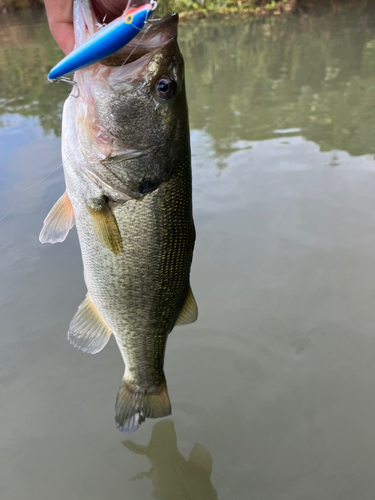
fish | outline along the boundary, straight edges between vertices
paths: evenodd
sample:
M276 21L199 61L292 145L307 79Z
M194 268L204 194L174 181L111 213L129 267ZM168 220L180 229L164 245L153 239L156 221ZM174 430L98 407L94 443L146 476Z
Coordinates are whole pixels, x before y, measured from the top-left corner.
M212 464L212 458L209 452L200 444L196 443L192 449L187 460L182 456L177 447L177 438L174 424L171 420L167 419L153 425L151 438L148 445L140 445L128 440L123 442L124 446L133 453L146 456L151 463L151 469L147 472L142 472L131 478L133 480L148 478L152 481L153 489L152 497L161 500L218 500L217 493L211 482Z
M198 309L189 282L195 235L192 207L192 183L188 112L185 86L184 63L177 41L178 14L172 13L160 19L148 21L139 35L117 53L97 63L77 71L74 76L78 92L70 95L64 105L62 123L62 154L66 191L52 208L45 220L39 239L44 244L64 241L71 228L76 225L81 250L87 294L70 323L67 340L77 349L94 354L102 350L113 334L125 364L124 376L117 395L115 410L116 427L124 433L134 432L146 418L160 418L171 414L171 406L164 370L164 360L167 338L175 325L190 324L197 319ZM89 0L74 0L73 15L76 46L80 45L95 32L96 19Z

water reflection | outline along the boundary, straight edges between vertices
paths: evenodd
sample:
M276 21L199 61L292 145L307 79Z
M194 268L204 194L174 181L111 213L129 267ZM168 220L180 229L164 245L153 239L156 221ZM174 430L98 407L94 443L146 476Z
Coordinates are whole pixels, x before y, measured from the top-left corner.
M182 31L184 54L188 61L187 74L190 102L195 111L191 118L192 128L203 128L213 137L215 150L219 156L224 155L234 141L243 140L261 140L274 138L276 129L301 128L304 137L319 144L323 152L334 149L345 150L354 156L374 152L373 138L375 129L371 111L375 103L375 51L374 12L358 2L357 6L340 11L327 11L324 16L295 16L279 19L266 19L240 26L198 26Z
M38 117L45 133L53 132L58 137L61 133L61 116L63 103L71 89L69 86L48 84L46 75L51 67L61 56L61 52L52 39L48 27L44 11L26 11L16 15L10 14L1 16L0 21L0 129L8 127L4 115L16 113L26 117Z
M151 463L151 469L147 472L140 473L133 477L133 480L147 478L151 479L154 488L153 497L159 500L214 500L218 498L215 490L212 485L210 478L212 470L212 458L208 451L198 443L194 446L187 461L178 451L176 434L172 420L163 420L154 425L150 441L147 446L138 445L132 441L124 441L123 444L133 453L147 456Z
M237 25L229 23L182 25L180 29L180 44L185 55L192 128L205 130L213 139L213 147L219 158L225 158L233 149L233 143L240 140L262 140L276 137L279 129L300 128L304 137L319 144L323 151L345 150L354 155L375 154L374 143L375 126L371 111L375 105L375 9L365 2L358 2L355 7L339 11L325 11L323 16L291 16L278 19L265 19ZM0 102L0 126L3 114L16 112L25 116L38 116L44 130L59 135L62 103L70 89L63 85L48 85L45 75L61 56L60 52L50 37L44 13L24 13L21 17L4 16L0 28L0 83L2 90ZM219 167L225 167L225 161L219 162Z

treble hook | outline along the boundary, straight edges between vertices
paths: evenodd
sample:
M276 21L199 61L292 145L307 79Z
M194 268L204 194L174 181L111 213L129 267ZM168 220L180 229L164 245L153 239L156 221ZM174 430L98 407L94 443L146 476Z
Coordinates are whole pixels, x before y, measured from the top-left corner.
M106 13L102 21L102 23L97 22L95 25L99 30L103 28L108 25L105 22L107 15L107 13Z
M80 90L78 86L77 82L67 77L63 76L55 79L53 79L47 78L50 83L57 83L61 82L70 84L71 85L76 87L78 93L76 94L78 95L69 94L72 96L70 97L78 98L80 95Z

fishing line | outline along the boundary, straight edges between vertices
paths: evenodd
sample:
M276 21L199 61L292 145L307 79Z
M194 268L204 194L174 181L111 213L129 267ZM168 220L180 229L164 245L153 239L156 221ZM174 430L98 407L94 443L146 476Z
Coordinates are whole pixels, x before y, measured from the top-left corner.
M139 41L138 43L130 53L126 59L121 65L122 66L124 66L132 55L142 42L147 32L151 26L150 24L145 30L142 37ZM134 27L140 31L143 31L141 30L135 26Z
M142 37L139 41L138 43L131 52L126 59L121 65L122 66L124 66L135 51L142 42L148 30L148 28L147 28L144 33ZM137 28L138 27L134 27L140 31L142 31Z
M121 66L124 66L132 55L142 42L148 30L150 29L151 25L150 25L148 26L147 26L144 32L142 37L123 63L122 62ZM152 6L152 15L148 20L153 18L155 14L155 10L158 4L156 0L151 0L150 3ZM138 30L140 33L143 29L144 28L140 29L136 26L132 24L131 25L131 26ZM130 0L128 0L128 5L129 3Z
M31 185L25 188L18 192L18 194L21 194L25 192L39 184L45 180L62 167L65 161L68 160L78 147L78 143L77 145L64 161L61 164L43 178ZM8 211L4 216L0 218L0 222L2 222L11 212L15 205L17 200L15 200Z

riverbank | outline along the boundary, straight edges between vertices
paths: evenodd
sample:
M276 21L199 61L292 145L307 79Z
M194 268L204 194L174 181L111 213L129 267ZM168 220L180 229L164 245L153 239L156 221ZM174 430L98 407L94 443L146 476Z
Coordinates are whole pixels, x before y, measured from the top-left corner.
M188 0L165 0L159 2L158 12L163 14L173 10L179 12L181 20L187 20L221 18L226 19L273 15L277 15L294 12L299 13L309 13L340 9L343 7L354 6L368 7L371 5L375 6L375 0L271 0L198 0L194 1Z
M172 11L179 12L182 19L194 19L198 18L230 16L243 17L259 14L276 13L293 10L299 0L235 0L231 1L225 0L199 0L195 1L187 0L161 0L157 11L161 14ZM43 0L0 0L0 11L5 12L9 12L26 9L32 9L43 8L44 4Z
M276 15L293 12L306 12L314 9L340 7L344 5L360 3L366 5L371 3L375 5L375 0L270 0L178 0L160 0L157 13L161 16L168 12L175 11L179 13L181 20L210 19L215 18L243 18L255 16ZM6 13L26 9L37 9L44 8L44 4L43 0L0 0L0 12Z
M244 18L258 15L279 14L286 12L292 12L297 6L300 0L275 0L271 1L265 0L232 0L234 1L222 0L215 1L209 0L198 0L196 3L189 0L167 0L162 4L160 3L159 11L163 13L173 10L179 12L180 20L189 20L211 18Z

